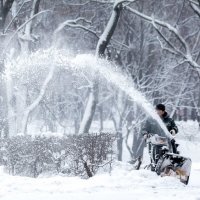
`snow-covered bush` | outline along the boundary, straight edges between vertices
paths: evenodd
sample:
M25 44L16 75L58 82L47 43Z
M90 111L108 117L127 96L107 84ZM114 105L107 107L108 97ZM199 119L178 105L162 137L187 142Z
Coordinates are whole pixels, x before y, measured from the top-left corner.
M26 165L24 164L28 161L31 144L31 138L29 137L23 137L19 136L11 139L7 139L1 140L1 158L2 162L1 164L5 165L8 172L9 173L13 175L22 170L23 170L21 166Z
M29 176L34 177L38 177L42 173L64 173L68 175L74 175L84 177L91 177L97 172L99 168L106 166L110 166L112 163L113 150L112 150L114 139L113 135L108 133L101 133L99 134L71 135L63 137L53 137L37 136L33 137L29 136L18 136L8 139L0 140L1 145L0 154L0 164L5 166L6 171L10 174L15 175Z
M71 171L74 175L78 174L85 177L86 175L89 177L93 176L98 170L101 167L112 164L113 150L113 143L115 138L113 135L106 133L103 133L99 134L75 135L69 136L70 147L70 151L71 161L69 164Z

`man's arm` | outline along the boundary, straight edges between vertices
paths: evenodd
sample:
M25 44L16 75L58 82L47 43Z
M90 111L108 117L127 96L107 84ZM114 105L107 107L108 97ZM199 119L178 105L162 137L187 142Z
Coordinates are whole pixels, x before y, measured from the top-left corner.
M174 130L176 135L178 132L178 128L173 119L171 119L171 128L170 133L171 131L174 132Z
M149 119L147 118L142 124L141 133L143 135L147 135L145 134L149 133Z

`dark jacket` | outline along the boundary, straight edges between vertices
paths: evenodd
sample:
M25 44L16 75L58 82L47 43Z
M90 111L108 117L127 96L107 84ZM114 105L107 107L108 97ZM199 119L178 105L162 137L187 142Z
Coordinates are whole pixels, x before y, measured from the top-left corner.
M175 123L173 119L171 118L170 117L167 112L165 112L162 118L162 120L166 126L169 132L172 130L175 130L176 134L178 133L178 128Z
M157 121L151 118L148 118L144 123L142 127L142 134L146 133L157 134L161 136L165 136L165 133L164 132L157 122ZM162 120L166 126L169 132L172 130L175 130L176 133L178 133L178 129L173 119L169 117L168 113L166 111L162 118Z

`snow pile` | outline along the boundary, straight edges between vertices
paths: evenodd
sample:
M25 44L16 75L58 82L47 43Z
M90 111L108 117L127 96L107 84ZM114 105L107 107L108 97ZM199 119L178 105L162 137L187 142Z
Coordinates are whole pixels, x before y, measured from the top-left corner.
M19 177L14 177L6 175L1 172L0 177L1 181L0 186L0 196L1 200L36 200L34 199L40 200L44 199L53 200L57 199L62 200L72 199L77 200L93 199L98 200L103 199L107 200L135 199L148 199L148 200L157 198L165 200L174 199L183 199L197 200L200 196L200 183L197 178L200 177L200 168L196 171L194 170L191 178L191 182L189 186L185 186L176 179L171 177L166 177L162 178L151 172L146 170L134 171L136 170L131 170L131 166L126 164L118 164L113 171L111 175L107 174L96 175L96 176L86 180L74 177L63 177L59 176L48 178L36 178L38 179Z

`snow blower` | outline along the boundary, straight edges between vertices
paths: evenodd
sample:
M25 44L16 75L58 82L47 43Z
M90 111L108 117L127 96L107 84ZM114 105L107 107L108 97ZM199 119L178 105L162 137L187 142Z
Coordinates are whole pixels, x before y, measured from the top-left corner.
M163 137L159 136L156 134L155 135L151 134L146 134L146 140L150 157L151 163L148 167L149 168L153 171L155 171L158 175L163 176L173 176L178 178L183 183L187 185L188 184L190 175L191 167L192 162L190 158L188 158L181 156L177 150L178 144L177 145L174 139L173 139L169 141L167 137Z

